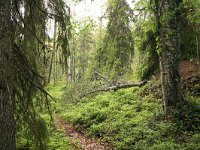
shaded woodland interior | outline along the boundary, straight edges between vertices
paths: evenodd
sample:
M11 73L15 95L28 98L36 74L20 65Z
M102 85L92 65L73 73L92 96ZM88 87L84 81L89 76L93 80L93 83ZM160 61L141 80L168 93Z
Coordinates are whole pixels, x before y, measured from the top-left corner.
M77 150L81 149L88 150L200 150L200 144L200 20L200 0L194 0L87 0L0 0L0 150L14 150L18 149L43 150Z

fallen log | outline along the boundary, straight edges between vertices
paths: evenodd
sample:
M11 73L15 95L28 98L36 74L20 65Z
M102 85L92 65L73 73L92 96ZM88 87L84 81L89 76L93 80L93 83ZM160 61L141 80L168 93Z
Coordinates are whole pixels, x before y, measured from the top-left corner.
M90 94L93 94L98 92L102 92L113 91L111 90L116 91L120 89L135 87L137 86L140 87L146 84L147 82L147 80L144 80L144 81L132 83L118 83L109 87L105 88L97 89L84 94L84 95L81 96L81 98L82 98Z

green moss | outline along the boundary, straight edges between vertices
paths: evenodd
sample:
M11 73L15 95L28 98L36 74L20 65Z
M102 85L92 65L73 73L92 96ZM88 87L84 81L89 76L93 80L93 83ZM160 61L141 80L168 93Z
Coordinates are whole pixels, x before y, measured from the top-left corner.
M102 93L92 98L91 100L81 101L75 104L66 105L62 109L62 117L67 121L72 123L81 125L80 131L82 130L91 136L102 139L109 142L114 145L117 149L124 150L136 149L140 150L153 149L167 149L171 150L176 149L186 149L197 148L199 145L192 140L192 136L198 131L196 129L191 135L187 134L183 134L179 129L179 124L182 120L176 120L171 122L167 121L163 112L162 103L161 99L157 99L151 94L144 97L140 96L144 89L148 88L149 84L142 88L133 88L122 90L115 92L110 92ZM195 100L191 98L191 102L194 103ZM65 101L64 99L61 101ZM183 139L179 138L182 137Z
M74 147L70 144L68 144L72 141L69 139L70 138L65 135L63 130L53 129L51 132L49 141L47 147L48 150L76 150L78 149Z
M61 98L64 91L65 89L66 91L66 84L68 83L64 82L58 82L58 83L54 85L55 84L49 84L46 88L46 89L50 95L56 99L60 99Z

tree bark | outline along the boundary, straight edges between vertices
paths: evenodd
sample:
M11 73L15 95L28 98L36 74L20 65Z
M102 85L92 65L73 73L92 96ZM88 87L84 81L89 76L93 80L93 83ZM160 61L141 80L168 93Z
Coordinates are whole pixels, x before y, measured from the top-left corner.
M179 6L180 2L177 2L177 0L173 0L169 1L168 0L164 0L163 3L163 14L170 12L171 14L175 12L175 15L169 16L172 17L165 22L166 23L161 23L160 32L161 47L160 62L161 76L162 88L164 107L165 111L168 113L170 107L175 107L182 102L183 98L183 97L180 90L180 81L179 70L180 52L179 27L180 23L179 20L180 18L179 13L176 12Z
M53 44L53 49L51 59L49 71L48 79L48 83L50 83L51 79L51 77L53 65L55 58L56 43L56 37L57 27L56 22L55 20L54 29L54 37L53 41L54 39Z
M0 3L0 150L15 150L16 148L15 135L15 131L14 110L14 98L13 85L14 77L13 58L12 45L13 43L12 34L11 17L11 2L8 0L1 0Z
M68 76L70 81L76 82L75 81L75 48L74 37L72 37L71 48L70 64L69 72Z
M199 46L199 42L198 35L196 35L196 46L197 54L197 58L199 69L200 72L200 59Z
M95 91L91 91L87 93L85 93L85 94L81 96L81 98L90 94L96 93L99 92L106 92L114 90L115 91L122 89L124 89L134 87L138 87L136 86L140 87L146 84L147 82L145 79L144 81L133 83L120 83L113 85L109 87L99 89L93 90Z

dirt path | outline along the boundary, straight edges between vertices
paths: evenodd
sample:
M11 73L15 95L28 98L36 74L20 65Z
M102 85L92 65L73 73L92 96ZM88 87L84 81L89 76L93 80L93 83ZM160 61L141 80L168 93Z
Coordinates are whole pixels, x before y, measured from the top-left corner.
M71 137L72 140L74 145L84 150L114 150L111 145L107 143L99 142L94 139L87 137L83 134L78 131L77 130L75 127L70 124L65 123L62 119L57 116L56 119L56 126L57 128L61 128L64 129L66 135L70 137Z

